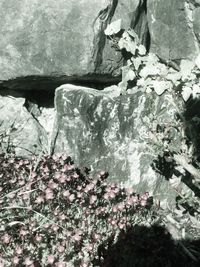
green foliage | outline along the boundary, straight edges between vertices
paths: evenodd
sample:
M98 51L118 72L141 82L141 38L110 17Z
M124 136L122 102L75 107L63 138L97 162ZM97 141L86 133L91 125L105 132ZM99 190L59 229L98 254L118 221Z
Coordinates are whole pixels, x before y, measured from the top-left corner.
M161 62L161 61L155 54L149 53L147 55L145 47L141 44L137 35L132 29L124 31L121 37L118 42L118 48L121 50L125 50L129 55L129 59L127 62L127 66L122 68L122 81L119 85L123 94L128 88L128 81L135 81L136 85L139 89L148 93L155 91L159 95L163 94L166 90L170 91L174 90L175 91L181 88L181 93L185 102L191 97L195 98L199 96L200 92L200 83L199 79L200 75L200 54L194 61L188 60L182 60L180 65L180 69L179 71ZM111 35L114 40L114 35L120 31L119 27L120 25L118 21L110 24L105 31L105 35Z

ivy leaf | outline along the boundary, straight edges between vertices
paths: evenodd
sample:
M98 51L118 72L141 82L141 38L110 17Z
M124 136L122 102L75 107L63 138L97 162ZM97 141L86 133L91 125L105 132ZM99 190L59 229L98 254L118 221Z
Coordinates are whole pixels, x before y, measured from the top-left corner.
M172 69L171 67L169 70L169 71L166 76L166 79L171 81L173 84L177 85L178 80L182 79L181 78L181 73Z
M138 70L142 62L141 57L137 57L132 59L135 69Z
M152 86L155 91L157 94L157 95L161 95L163 94L165 90L170 89L170 83L167 81L162 81L154 80L156 81L152 81Z
M195 84L194 83L192 90L192 94L193 98L195 98L199 96L200 94L200 89L199 85Z
M144 55L146 54L146 49L141 43L138 48L138 51L139 55L143 56Z
M200 54L199 54L196 59L195 62L195 63L199 70L200 68Z
M155 66L151 66L145 65L147 66L144 66L142 70L141 70L139 74L140 74L141 77L145 78L149 76L150 75L158 75L159 73L159 69Z
M133 55L135 55L135 53L137 46L136 44L132 39L127 32L124 32L121 39L119 40L118 45L120 49L126 49L127 52L129 52Z
M125 66L123 67L122 68L122 80L126 81L130 81L134 80L135 76L136 78L135 72L129 67L131 66Z
M118 33L121 29L121 19L119 19L115 21L108 25L104 32L106 36L107 35L113 35Z
M187 86L184 86L182 89L182 93L181 93L183 98L185 102L189 99L192 93L192 91L191 87Z

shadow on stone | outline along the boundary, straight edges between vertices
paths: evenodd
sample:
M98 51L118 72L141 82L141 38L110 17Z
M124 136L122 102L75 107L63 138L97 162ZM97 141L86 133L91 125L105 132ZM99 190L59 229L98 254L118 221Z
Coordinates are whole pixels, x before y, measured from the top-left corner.
M110 267L171 267L186 266L195 267L199 266L200 260L200 239L194 241L190 240L183 240L177 241L173 240L171 236L167 230L163 227L155 225L151 227L141 226L136 225L133 227L128 229L126 232L122 231L121 232L118 239L116 243L114 243L113 239L107 240L108 246L106 250L105 247L99 247L99 257L103 258L103 261L97 265L93 266Z

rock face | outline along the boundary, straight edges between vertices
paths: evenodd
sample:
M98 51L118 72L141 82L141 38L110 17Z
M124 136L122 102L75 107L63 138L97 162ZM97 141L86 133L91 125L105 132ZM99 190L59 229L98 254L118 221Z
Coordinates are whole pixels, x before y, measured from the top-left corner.
M178 62L182 59L189 58L187 59L192 59L198 55L199 49L199 23L200 25L199 9L197 1L175 0L167 0L169 1L161 0L159 1L155 0L147 1L147 11L148 23L150 34L151 44L150 48L151 52L155 53L162 58L166 60L177 60Z
M17 156L28 157L40 154L41 151L47 152L48 146L47 134L43 127L34 118L27 110L24 105L26 100L22 97L15 97L17 98L6 96L0 98L0 152L15 152Z
M45 0L41 2L40 0L15 0L0 0L0 23L2 26L0 30L0 80L7 80L19 77L32 76L65 76L70 77L75 75L79 77L90 74L97 74L118 75L120 67L122 63L121 55L110 49L111 44L105 39L104 30L115 14L115 18L124 17L124 25L130 25L132 8L137 8L131 1L119 0L85 0L81 1L73 0Z
M155 194L159 192L161 199L166 199L166 193L170 199L174 194L170 191L170 187L164 179L153 170L152 165L154 157L152 153L148 148L148 140L151 127L153 131L153 122L161 108L167 112L159 116L160 123L166 125L171 123L176 112L173 106L168 102L166 94L160 97L153 95L145 95L140 92L130 95L120 96L115 86L107 89L101 92L90 88L83 88L67 84L60 87L56 90L55 105L57 113L56 126L57 131L54 133L53 148L53 152L64 152L71 156L78 166L86 166L91 167L93 173L103 170L109 172L110 180L114 180L122 184L132 185L139 191L147 190ZM175 141L178 142L177 136Z
M102 80L118 76L123 62L121 54L112 48L113 42L105 37L104 30L110 22L122 18L122 28L133 27L149 50L165 60L179 60L183 58L194 58L199 51L199 31L200 25L199 12L200 6L199 1L158 0L84 0L80 1L72 0L46 0L42 1L36 0L0 0L0 22L1 26L0 33L0 86L11 89L30 89L38 90L42 89L50 90L52 82L51 77L55 77L53 89L64 83L71 83L77 80Z

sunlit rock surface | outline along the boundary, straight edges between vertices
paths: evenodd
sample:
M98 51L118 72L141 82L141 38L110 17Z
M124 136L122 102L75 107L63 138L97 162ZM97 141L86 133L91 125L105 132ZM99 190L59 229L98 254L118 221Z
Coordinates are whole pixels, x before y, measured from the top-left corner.
M162 58L166 60L177 60L178 64L181 59L189 58L187 59L194 59L197 55L199 51L199 32L197 32L198 27L199 29L200 17L196 14L199 14L198 8L198 3L194 4L195 1L177 0L152 0L147 2L147 11L148 23L150 34L151 43L150 48L151 52L155 53Z
M16 156L29 157L40 154L42 151L47 152L48 146L47 134L44 129L25 107L25 99L22 97L0 96L0 152L9 153L15 152Z
M169 185L161 175L157 174L152 166L155 154L149 148L149 136L158 118L160 124L167 125L171 123L176 112L173 106L167 98L167 94L159 97L154 94L146 94L139 92L128 95L119 95L116 85L103 91L66 84L60 87L56 90L55 101L55 106L57 114L54 130L54 137L52 141L52 147L53 153L60 152L64 152L71 155L77 165L91 167L93 174L101 170L108 171L110 180L114 180L124 185L133 185L138 191L149 191L155 194L160 194L159 197L163 200L170 199L174 194ZM159 114L160 110L165 110L165 114ZM177 143L179 137L177 133Z
M64 76L68 77L75 76L82 76L90 74L100 74L119 75L120 67L122 63L121 53L117 53L115 50L111 49L112 42L107 40L104 31L114 16L114 19L122 18L124 26L129 27L131 22L131 14L137 6L138 0L130 1L118 0L85 0L81 1L73 0L29 0L0 0L0 22L1 26L0 33L0 81L12 79L17 77L36 76L52 76L57 77Z

